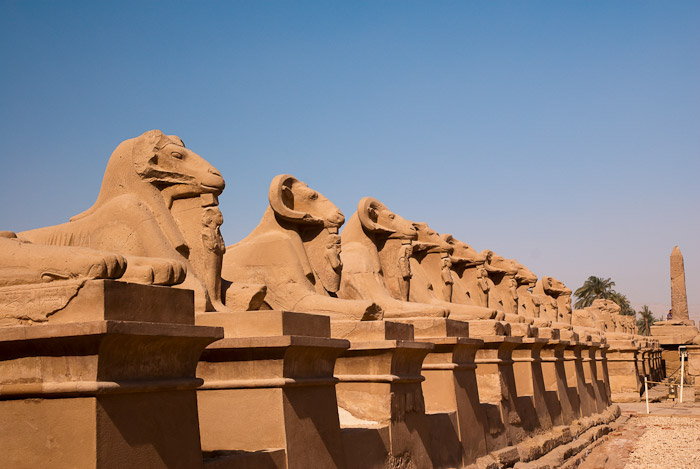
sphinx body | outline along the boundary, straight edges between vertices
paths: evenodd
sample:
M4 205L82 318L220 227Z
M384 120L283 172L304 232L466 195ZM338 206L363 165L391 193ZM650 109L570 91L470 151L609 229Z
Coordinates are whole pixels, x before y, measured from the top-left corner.
M560 281L550 276L543 276L536 284L533 289L533 293L540 302L540 316L547 320L551 321L555 327L567 329L571 327L572 318L571 299L572 291L568 288Z
M488 292L489 286L486 278L487 274L483 268L483 264L485 260L485 254L476 252L470 245L456 239L450 234L441 234L440 238L446 244L449 257L451 274L453 283L451 302L475 306L488 307Z
M88 280L116 279L122 276L126 268L126 260L118 254L77 247L50 246L33 244L18 238L14 232L5 231L0 233L0 326L40 323L48 321L53 314L64 309Z
M224 246L219 230L222 219L217 199L224 187L224 180L217 170L197 154L186 148L179 137L166 135L156 129L121 143L110 157L97 201L90 209L72 218L68 223L19 233L20 238L39 244L62 246L77 246L114 252L124 255L127 260L127 267L123 279L133 282L164 285L172 285L184 282L183 286L194 290L197 310L224 310L221 294L220 267ZM196 221L194 225L181 218L181 213L194 211ZM187 210L177 210L183 202L187 203Z
M414 223L418 233L418 238L413 244L413 254L411 258L411 268L412 272L410 294L410 301L414 302L431 304L447 308L450 312L449 317L453 319L464 320L472 320L502 318L504 314L493 308L463 304L453 302L454 278L451 274L452 268L451 262L445 262L445 258L449 261L451 246L447 243L425 223Z
M518 299L517 282L514 276L519 272L515 260L505 259L491 251L487 251L485 261L483 266L488 274L489 291L488 294L488 306L494 308L504 311L506 319L513 322L522 322L524 318L518 316Z
M518 304L518 314L532 320L534 325L540 327L551 327L551 321L541 318L540 311L541 302L538 298L532 291L537 282L537 276L520 263L514 262L517 272L514 278L517 284Z
M115 279L122 276L126 268L126 261L122 256L108 252L102 252L90 249L40 245L33 244L19 239L13 232L0 232L0 288L25 285L44 284L66 280L99 279Z
M267 287L266 301L273 309L330 315L333 319L355 320L367 320L382 319L383 310L372 301L361 299L356 300L337 298L341 283L341 240L337 230L344 222L344 215L331 201L291 175L279 175L272 180L269 193L269 205L257 227L243 241L227 247L223 262L222 274L228 281L263 284Z
M412 250L411 242L418 236L412 223L392 212L376 199L366 197L360 200L357 210L350 218L341 235L341 258L343 266L340 289L337 296L347 299L364 299L376 302L384 311L384 318L443 317L447 316L447 310L442 306L409 302L411 270L410 261Z
M614 301L603 299L597 299L593 301L592 305L581 310L574 310L573 315L572 324L584 324L588 326L592 323L599 334L603 333L610 338L629 338L636 333L636 325L635 318L631 316L624 316L620 314L621 308Z

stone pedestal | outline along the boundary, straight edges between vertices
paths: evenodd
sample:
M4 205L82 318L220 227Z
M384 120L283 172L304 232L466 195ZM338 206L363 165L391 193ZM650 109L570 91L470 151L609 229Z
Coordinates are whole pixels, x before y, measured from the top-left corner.
M425 378L422 387L426 410L432 422L433 433L442 437L432 439L432 452L433 462L436 467L461 467L474 463L476 459L487 454L485 435L487 428L486 417L480 403L475 372L476 368L474 361L476 352L483 344L482 340L469 338L469 323L441 318L422 318L405 321L413 324L415 340L434 344L435 348L427 356L423 363L422 374Z
M546 392L542 367L541 350L549 341L545 339L529 338L523 338L521 344L514 350L512 355L514 363L513 367L516 384L517 396L516 400L521 414L527 421L525 427L531 432L538 431L549 431L553 425L546 399Z
M569 340L564 350L564 364L567 389L569 400L573 408L575 420L584 416L583 409L583 404L586 399L583 383L584 382L582 366L580 371L577 366L577 361L576 348L580 344L574 340Z
M642 385L639 379L639 371L637 365L637 345L631 340L610 340L610 348L607 354L608 367L611 391L611 397L613 402L639 402L640 398L640 390Z
M333 375L335 360L349 345L348 341L330 338L330 319L325 316L277 311L256 311L233 313L202 313L197 315L198 324L218 324L224 326L225 338L207 347L202 356L196 373L204 382L197 394L202 446L205 455L246 452L250 461L269 450L285 450L285 468L332 467L343 468L345 459L340 433L335 387L337 380Z
M595 356L597 375L600 389L606 405L606 407L612 405L610 384L608 367L607 354L610 347L607 343L602 343Z
M599 342L591 342L589 347L583 349L582 354L583 352L584 369L586 368L590 371L585 375L590 375L590 381L595 403L596 413L603 413L608 406L607 393L603 377L599 375L598 368L598 356L600 356L602 344Z
M430 435L433 426L425 413L425 406L421 389L421 365L426 356L433 348L432 344L414 341L413 325L385 321L343 323L333 322L333 336L348 338L351 342L351 348L337 361L336 375L340 381L338 388L339 407L348 415L345 421L341 420L344 430L344 439L348 467L366 467L381 464L386 460L398 460L407 456L420 467L432 467L431 452L431 441L438 435Z
M516 384L513 369L512 351L522 342L520 338L497 336L482 336L483 346L477 351L475 361L477 368L476 372L479 395L487 418L488 426L486 435L487 439L487 448L489 452L519 443L527 436L526 423L518 413Z
M640 374L640 381L643 383L645 377L650 380L651 378L650 355L651 351L644 343L638 353L638 366Z
M681 345L691 341L694 337L698 335L698 329L693 320L671 320L667 321L656 321L651 327L651 336L659 340L661 345Z
M580 400L581 410L581 416L586 417L592 415L597 412L596 401L593 378L591 374L591 362L589 349L593 346L591 342L578 342L570 345L574 358L574 365L576 376L576 384Z
M689 384L700 385L700 345L690 345L686 348L688 353L687 368L687 373L689 380Z
M662 356L662 349L656 343L654 353L654 361L656 369L657 376L656 377L656 381L661 381L666 378L666 371L664 362Z
M554 425L570 425L577 417L576 411L572 402L572 391L575 392L575 388L570 392L567 382L564 351L569 344L569 341L551 340L543 347L541 353L543 377L545 388L545 399ZM576 406L578 406L578 398L576 392Z
M431 424L426 415L421 385L424 379L421 375L422 364L427 354L433 350L433 344L414 341L413 326L386 321L368 321L347 323L340 321L332 323L332 336L349 339L351 345L336 362L335 375L339 380L337 387L338 405L347 416L341 421L347 468L360 468L381 466L386 460L399 460L407 456L417 467L432 467L430 446L432 438L441 436L431 434Z
M539 338L551 340L560 340L560 330L555 328L547 327L537 327L537 337Z
M195 376L196 365L203 348L223 335L220 328L194 326L193 296L191 291L162 287L135 285L111 281L86 282L59 315L43 324L0 328L0 458L3 466L15 468L138 467L202 467L197 416L196 387L202 383ZM81 322L71 323L73 317Z

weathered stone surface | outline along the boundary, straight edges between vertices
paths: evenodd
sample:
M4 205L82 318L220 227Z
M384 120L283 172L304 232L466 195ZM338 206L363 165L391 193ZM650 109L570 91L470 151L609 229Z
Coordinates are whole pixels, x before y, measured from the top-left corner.
M338 230L345 220L344 215L331 201L291 175L283 174L273 178L269 191L269 204L258 226L244 239L238 243L227 247L223 263L223 276L229 281L267 285L266 302L274 309L327 315L340 320L365 320L382 319L383 309L373 301L362 299L344 299L336 297L341 283L342 264L340 259L341 245Z
M97 201L90 209L73 217L69 223L18 233L19 238L38 244L61 246L77 246L114 252L123 255L127 261L124 279L138 283L165 285L184 283L184 287L195 290L197 310L222 310L220 265L224 246L218 228L223 221L216 199L225 187L224 179L214 167L194 152L186 148L179 137L165 134L157 129L120 143L110 157Z

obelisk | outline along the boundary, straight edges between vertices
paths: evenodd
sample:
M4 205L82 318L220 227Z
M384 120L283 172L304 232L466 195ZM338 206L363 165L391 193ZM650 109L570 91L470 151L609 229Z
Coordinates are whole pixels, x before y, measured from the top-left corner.
M689 320L685 280L684 263L682 254L678 246L674 246L670 258L671 290L671 307L673 320Z

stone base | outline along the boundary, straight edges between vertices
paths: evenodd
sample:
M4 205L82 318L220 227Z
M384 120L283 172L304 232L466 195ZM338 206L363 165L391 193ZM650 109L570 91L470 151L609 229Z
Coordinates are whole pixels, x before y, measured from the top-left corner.
M350 346L348 340L330 339L330 322L327 316L279 311L258 311L234 313L205 313L197 315L197 323L224 325L226 337L208 347L202 355L196 374L205 381L197 392L202 449L208 453L227 454L239 464L249 460L258 460L271 451L284 450L284 468L331 467L344 467L344 455L340 433L335 386L338 380L333 376L335 359ZM224 459L218 458L218 464L223 467Z
M170 287L144 285L111 280L92 280L90 281L72 281L35 285L0 288L0 326L29 325L38 325L62 323L73 323L103 320L148 322L174 324L194 324L194 291Z
M651 327L651 336L659 340L660 345L680 345L690 343L699 333L694 321L689 320L687 321L663 321L655 322Z
M409 458L416 467L431 467L430 443L435 436L439 442L444 436L440 431L448 427L441 425L433 426L433 416L426 414L421 384L424 379L421 375L422 364L427 354L433 350L434 344L414 341L412 325L395 323L391 321L373 321L355 322L352 328L343 321L337 323L333 321L332 326L332 336L347 338L352 342L350 347L336 362L335 375L340 381L336 387L339 407L343 413L348 414L343 427L343 436L347 468L383 467L386 461L399 461L403 458ZM439 418L449 417L445 414L438 414ZM370 452L376 459L368 460ZM357 444L366 445L367 451Z
M196 387L202 382L194 378L195 363L204 347L222 335L220 329L187 325L105 321L81 323L0 328L0 453L3 466L15 468L136 467L202 467L197 419Z

